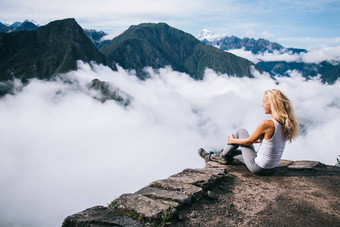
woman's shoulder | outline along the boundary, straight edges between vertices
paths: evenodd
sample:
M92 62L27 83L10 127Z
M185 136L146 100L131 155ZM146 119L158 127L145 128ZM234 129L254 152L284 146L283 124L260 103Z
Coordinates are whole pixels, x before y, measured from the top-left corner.
M264 119L266 120L262 120L260 124L263 125L264 128L275 128L275 125L273 120L271 119Z

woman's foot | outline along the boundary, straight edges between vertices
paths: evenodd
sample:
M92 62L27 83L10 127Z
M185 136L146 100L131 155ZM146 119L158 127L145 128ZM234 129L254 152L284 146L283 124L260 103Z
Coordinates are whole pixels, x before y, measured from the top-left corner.
M206 152L203 148L200 148L198 151L199 155L204 159L207 164L208 161L212 161L217 162L221 164L225 164L228 162L219 154L210 153Z

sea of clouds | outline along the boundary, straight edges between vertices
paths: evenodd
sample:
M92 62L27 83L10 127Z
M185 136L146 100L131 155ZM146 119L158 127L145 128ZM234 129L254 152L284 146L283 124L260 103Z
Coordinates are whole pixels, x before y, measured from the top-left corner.
M292 101L298 119L303 126L299 137L291 143L287 144L283 158L294 160L317 160L330 165L334 165L339 154L338 133L340 126L340 82L331 85L323 84L316 80L307 81L296 72L291 72L291 78L286 77L273 79L255 72L256 79L230 77L226 75L218 75L210 70L206 70L205 79L201 81L194 80L184 73L175 72L170 68L164 68L156 72L148 68L151 78L144 81L139 80L133 73L120 68L117 72L100 65L90 65L79 62L79 69L61 76L60 80L48 82L33 79L25 88L18 84L18 92L14 95L8 95L0 99L0 192L0 226L60 226L64 218L70 215L96 205L106 205L123 193L134 192L155 180L165 178L186 168L199 168L204 166L204 162L197 154L198 148L203 147L208 150L224 148L227 136L238 128L247 128L251 133L260 121L270 117L264 114L261 104L265 90L275 88L282 90ZM127 93L132 97L130 106L125 107L114 101L100 102L92 97L92 93L88 88L88 84L95 78L105 81ZM74 82L65 84L65 80Z

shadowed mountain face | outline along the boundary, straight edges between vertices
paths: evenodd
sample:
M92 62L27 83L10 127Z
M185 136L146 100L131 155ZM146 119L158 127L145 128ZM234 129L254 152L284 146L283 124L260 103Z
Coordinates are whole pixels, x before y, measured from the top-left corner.
M308 78L312 78L320 75L320 78L323 83L334 84L337 79L339 78L340 74L340 64L333 64L327 61L324 61L318 64L314 63L295 62L277 61L266 61L268 62L260 61L257 65L274 76L274 75L289 76L289 72L295 70L301 73L303 77Z
M7 27L7 26L0 22L0 31L1 33L5 33L9 31L11 29Z
M13 31L29 31L34 30L38 28L38 26L31 22L27 21L24 22L18 27Z
M252 77L251 71L251 67L256 65L247 60L225 52L214 47L203 44L193 36L189 34L174 28L164 23L153 24L151 23L146 23L135 26L132 26L122 34L110 41L102 42L98 47L100 51L126 69L132 69L136 70L138 77L143 79L147 76L143 69L144 67L149 66L156 69L169 65L176 71L184 72L189 74L196 79L203 79L205 68L209 68L219 73L227 73L228 75L241 77L244 76Z
M52 22L45 26L36 29L32 31L24 31L8 33L0 33L0 81L6 81L15 78L26 80L31 78L46 79L50 79L57 74L66 72L77 69L77 61L81 60L85 62L89 62L93 61L99 64L103 64L115 69L112 61L98 51L88 37L84 33L82 28L78 25L74 19L66 19Z

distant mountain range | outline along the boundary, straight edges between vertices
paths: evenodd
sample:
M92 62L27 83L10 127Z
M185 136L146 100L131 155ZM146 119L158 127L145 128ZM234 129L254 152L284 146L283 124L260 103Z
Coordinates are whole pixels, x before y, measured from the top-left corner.
M243 49L246 51L250 51L254 54L272 53L275 52L282 54L290 54L290 55L303 53L307 53L308 51L304 49L294 48L286 48L275 42L271 42L264 39L245 38L241 39L235 36L231 36L215 34L205 28L197 37L202 42L208 45L214 46L225 51L236 49ZM283 61L260 61L256 65L273 76L289 76L289 72L295 70L301 73L305 78L312 78L320 75L320 79L325 83L334 83L340 76L340 62L332 62L324 61L320 63L289 62Z
M239 49L243 48L247 51L251 51L253 54L257 54L267 52L272 53L273 51L277 51L281 53L288 53L292 54L304 52L306 53L308 51L304 49L292 48L286 48L279 44L275 42L270 42L269 40L263 39L245 38L241 39L235 36L227 36L222 34L220 35L215 35L210 31L204 28L201 33L197 37L200 41L208 45L214 46L222 50L226 50Z
M325 62L318 64L308 64L301 62L260 62L256 65L250 61L225 51L237 48L243 48L255 54L274 51L286 52L290 54L308 52L303 49L287 48L263 39L256 40L247 38L241 39L234 36L211 38L211 34L202 33L198 39L189 34L163 23L146 23L132 26L122 34L111 40L101 41L106 34L105 32L86 29L82 29L73 18L55 21L40 27L29 21L15 23L9 26L0 23L0 96L9 92L12 88L12 82L15 77L25 82L32 78L47 80L54 79L55 75L77 69L77 59L88 63L94 62L108 66L116 71L116 63L125 69L135 70L139 79L146 79L148 75L144 68L148 66L157 69L168 66L177 71L186 73L195 79L203 79L205 69L209 68L219 73L240 77L253 77L252 72L254 68L260 71L266 71L273 75L288 76L288 70L299 70L305 77L320 75L324 82L333 83L339 76L340 64Z
M34 22L27 20L23 21L25 22L14 22L14 23L10 25L6 25L0 22L0 32L5 33L20 31L29 31L34 30L40 26L38 24L37 26Z

